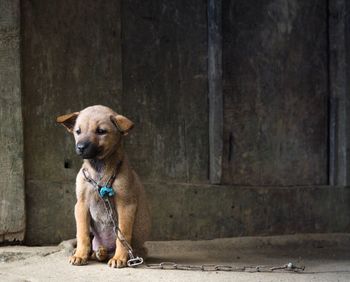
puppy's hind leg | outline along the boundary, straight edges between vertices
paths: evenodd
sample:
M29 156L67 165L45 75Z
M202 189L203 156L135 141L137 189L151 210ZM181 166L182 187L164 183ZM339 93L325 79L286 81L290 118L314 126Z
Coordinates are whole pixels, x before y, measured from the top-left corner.
M99 246L98 250L93 252L91 256L91 259L96 260L102 262L106 261L109 258L107 249L103 246Z

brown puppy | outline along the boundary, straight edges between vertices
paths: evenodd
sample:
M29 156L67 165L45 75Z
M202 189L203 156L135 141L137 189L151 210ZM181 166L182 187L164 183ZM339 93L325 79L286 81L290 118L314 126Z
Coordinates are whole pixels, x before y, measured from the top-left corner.
M83 168L87 171L92 179L102 185L108 182L109 178L115 173L118 163L120 163L116 178L112 186L115 192L114 201L118 216L118 223L120 231L138 254L145 255L144 243L148 238L150 226L150 217L144 189L137 175L131 168L127 157L124 152L122 142L123 136L127 135L133 124L129 119L116 113L108 107L98 105L87 108L81 111L57 117L57 122L65 126L74 135L76 144L76 151L84 160L82 167L77 176L76 183L76 190L77 202L75 206L75 215L77 230L77 249L73 256L69 257L69 262L74 265L85 265L91 253L91 248L95 252L94 257L100 260L106 259L106 254L111 252L115 253L107 264L112 267L125 267L128 257L127 251L116 237L113 230L113 226L107 214L102 200L98 197L98 193L83 175ZM92 245L91 247L90 230L93 235Z

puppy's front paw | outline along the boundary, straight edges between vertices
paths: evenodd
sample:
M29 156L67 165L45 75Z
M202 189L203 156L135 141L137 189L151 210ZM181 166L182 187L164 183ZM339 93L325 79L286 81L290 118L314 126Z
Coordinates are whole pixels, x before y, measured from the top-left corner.
M73 255L69 257L69 263L73 265L81 266L82 265L86 265L87 263L87 259L88 261L87 257L82 257L77 255Z
M128 254L126 253L120 255L116 255L108 261L108 266L115 268L121 268L126 266L127 264Z

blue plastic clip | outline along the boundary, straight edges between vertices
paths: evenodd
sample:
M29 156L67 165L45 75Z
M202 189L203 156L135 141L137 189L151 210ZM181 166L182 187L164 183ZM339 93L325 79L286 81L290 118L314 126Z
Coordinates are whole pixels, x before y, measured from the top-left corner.
M100 195L103 199L106 195L110 197L114 196L115 193L112 187L108 187L104 186L105 187L101 187L101 190L100 188L99 192Z

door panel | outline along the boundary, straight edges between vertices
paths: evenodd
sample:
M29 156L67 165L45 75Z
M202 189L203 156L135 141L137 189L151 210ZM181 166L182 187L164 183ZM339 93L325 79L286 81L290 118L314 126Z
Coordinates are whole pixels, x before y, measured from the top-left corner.
M223 1L223 80L224 102L224 138L223 183L249 185L307 185L327 183L327 17L327 1L265 1L239 0L237 1Z
M132 162L138 172L145 181L195 182L208 182L208 119L207 76L207 10L206 1L201 0L191 1L173 1L157 0L152 2L131 0L123 2L122 24L123 49L123 98L121 102L125 113L130 113L136 124L135 131L131 133L126 144Z

